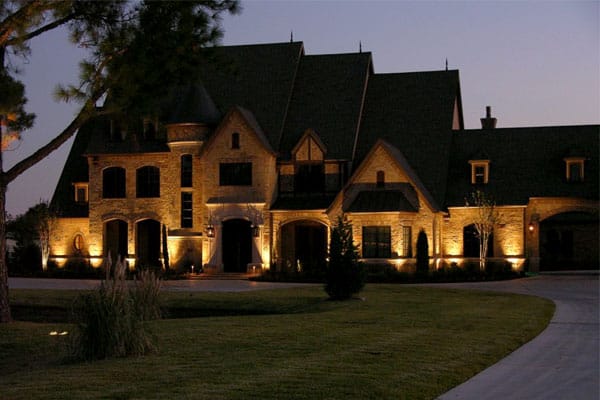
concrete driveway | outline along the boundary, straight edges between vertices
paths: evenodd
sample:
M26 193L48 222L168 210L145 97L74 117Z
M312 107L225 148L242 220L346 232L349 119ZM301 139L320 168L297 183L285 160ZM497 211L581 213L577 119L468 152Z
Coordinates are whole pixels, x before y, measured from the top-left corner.
M476 375L469 380L439 397L444 400L454 399L501 400L507 399L574 400L595 400L600 398L599 335L599 283L598 276L576 276L572 275L558 276L544 276L500 282L443 284L438 286L471 289L501 291L534 295L551 299L556 305L556 311L548 327L538 336L497 363Z
M428 286L500 291L540 296L553 300L556 305L556 311L548 327L539 336L487 369L443 395L439 399L505 400L509 399L544 400L595 400L600 398L599 365L599 281L597 275L567 275L563 276L542 276L508 281L473 283L432 284ZM305 284L240 281L195 280L191 281L164 281L164 290L183 291L227 291L231 292L293 287ZM98 280L69 280L9 278L9 287L15 288L60 289L90 289L99 286Z

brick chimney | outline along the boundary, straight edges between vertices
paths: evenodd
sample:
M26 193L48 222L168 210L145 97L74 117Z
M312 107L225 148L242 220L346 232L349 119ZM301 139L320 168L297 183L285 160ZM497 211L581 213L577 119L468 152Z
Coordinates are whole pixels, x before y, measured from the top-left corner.
M486 106L486 116L487 117L479 119L481 120L482 129L487 130L495 129L497 121L497 119L496 118L492 118L491 113L491 106Z

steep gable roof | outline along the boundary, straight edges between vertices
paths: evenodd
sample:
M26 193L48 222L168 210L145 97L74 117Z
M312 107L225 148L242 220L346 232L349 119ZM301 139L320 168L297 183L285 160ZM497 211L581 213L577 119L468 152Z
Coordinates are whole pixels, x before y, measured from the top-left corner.
M480 189L492 195L498 204L517 205L526 205L531 197L577 197L591 199L599 199L599 162L600 152L599 147L600 125L589 125L585 126L559 126L493 129L489 130L468 130L454 133L448 175L448 191L446 197L447 206L464 206L464 198L475 189ZM576 154L586 159L584 168L585 177L583 182L570 183L566 181L566 167L564 159L571 154ZM489 182L483 185L471 185L471 167L467 161L477 159L483 152L489 161Z
M460 88L458 71L443 71L385 74L374 74L369 79L365 103L355 155L356 166L362 161L379 138L383 139L401 151L438 204L443 204L446 182L446 170L451 142L452 125L455 105L461 110Z
M204 77L203 83L223 115L234 106L240 106L251 111L259 122L272 147L276 149L281 133L299 62L304 52L301 41L291 43L282 43L217 47L213 49L214 55L206 64L199 67Z
M308 128L313 128L328 150L328 159L351 159L364 99L365 87L371 67L371 53L352 53L350 54L308 55L301 58L279 148L282 158L289 159L291 151Z

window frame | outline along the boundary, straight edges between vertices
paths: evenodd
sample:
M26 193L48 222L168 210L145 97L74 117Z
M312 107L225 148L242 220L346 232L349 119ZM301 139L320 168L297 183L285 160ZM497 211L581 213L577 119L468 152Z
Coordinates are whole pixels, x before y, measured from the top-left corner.
M89 183L85 182L75 182L74 184L73 182L74 190L74 201L79 204L84 204L89 202ZM83 199L81 199L79 195L81 190L82 192L83 190Z
M566 181L570 183L579 183L584 182L585 176L585 158L581 157L569 157L564 159L565 163L566 172L565 173ZM574 177L572 173L572 167L578 167L579 172L578 176Z
M471 184L475 185L478 184L488 184L489 180L489 164L490 164L489 160L470 160L469 163L471 166ZM482 168L481 172L477 171Z
M182 191L181 194L181 201L180 224L181 228L193 228L193 192L189 191Z
M111 166L102 170L102 199L119 199L126 198L127 194L127 188L126 169L118 166ZM112 182L106 182L110 178ZM106 184L110 183L110 185Z
M391 258L391 226L387 225L371 225L362 227L362 254L363 258L380 259L387 259Z
M180 186L182 187L189 188L193 187L193 156L190 154L183 154L180 158Z
M160 168L155 166L147 165L136 169L136 198L160 198Z
M221 162L219 165L219 186L252 186L253 177L252 176L252 162Z

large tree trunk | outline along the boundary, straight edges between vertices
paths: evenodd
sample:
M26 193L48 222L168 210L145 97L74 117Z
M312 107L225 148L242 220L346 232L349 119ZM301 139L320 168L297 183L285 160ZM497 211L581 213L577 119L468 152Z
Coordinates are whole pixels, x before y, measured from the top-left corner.
M6 262L6 214L5 210L6 190L6 184L2 172L2 151L0 151L0 323L12 322L11 312L9 303L8 282L8 268Z

